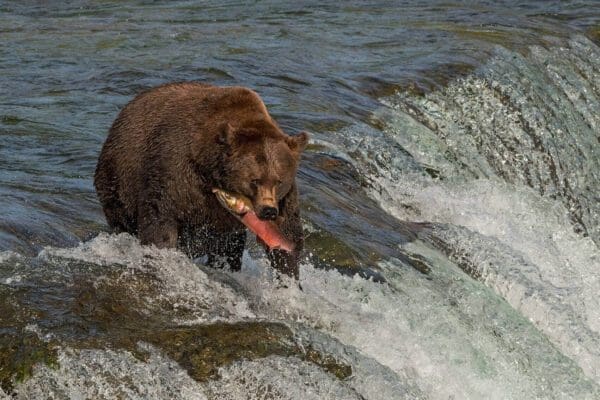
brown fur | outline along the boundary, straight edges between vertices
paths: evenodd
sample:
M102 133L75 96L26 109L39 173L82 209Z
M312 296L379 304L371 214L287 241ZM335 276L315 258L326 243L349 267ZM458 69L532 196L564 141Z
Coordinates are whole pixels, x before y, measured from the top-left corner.
M196 83L174 83L154 88L138 96L125 106L113 124L100 155L95 176L95 186L109 225L116 231L123 231L138 235L142 244L154 244L159 247L180 247L192 257L207 254L212 265L226 260L234 270L240 268L246 232L242 224L218 203L211 190L216 187L248 196L259 214L261 210L272 207L278 210L276 222L282 230L296 245L296 250L291 254L276 250L268 253L274 268L298 278L298 259L303 243L295 177L300 155L308 140L305 133L291 137L282 132L256 93L244 87L218 87Z

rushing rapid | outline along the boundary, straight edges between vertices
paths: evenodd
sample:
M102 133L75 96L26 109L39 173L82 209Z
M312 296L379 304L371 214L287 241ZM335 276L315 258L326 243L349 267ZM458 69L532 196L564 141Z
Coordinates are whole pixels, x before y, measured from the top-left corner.
M262 399L600 399L600 92L599 6L594 2L550 6L536 2L497 2L466 6L446 3L291 5L263 2L253 8L232 4L196 4L179 0L165 5L130 2L72 5L0 4L0 133L0 389L6 398ZM209 268L177 251L141 246L134 236L109 233L92 186L93 169L106 132L119 109L143 88L176 80L200 80L225 85L241 84L255 88L285 131L309 130L312 139L298 172L306 246L300 270L300 284L281 285L259 245L250 237L240 272Z

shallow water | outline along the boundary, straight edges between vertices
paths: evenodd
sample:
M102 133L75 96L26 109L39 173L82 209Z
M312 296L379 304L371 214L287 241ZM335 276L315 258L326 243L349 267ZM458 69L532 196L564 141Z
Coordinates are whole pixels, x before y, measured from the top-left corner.
M600 194L600 5L591 1L547 4L543 2L398 2L285 5L266 1L253 5L103 1L52 4L0 3L0 232L0 385L18 398L266 398L299 399L600 398ZM138 92L159 83L195 79L223 85L245 85L257 90L280 125L289 133L308 130L312 140L299 173L308 251L301 272L302 291L277 285L261 251L251 240L241 273L214 271L175 252L143 248L129 235L110 236L93 189L92 177L99 149L118 110Z

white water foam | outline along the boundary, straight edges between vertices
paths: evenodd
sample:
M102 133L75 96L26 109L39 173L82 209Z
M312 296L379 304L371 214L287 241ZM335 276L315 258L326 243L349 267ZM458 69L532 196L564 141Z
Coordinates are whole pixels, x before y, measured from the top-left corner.
M263 359L252 361L240 361L220 370L221 380L208 382L208 391L214 399L231 400L243 400L248 399L250 393L256 394L256 398L267 398L281 400L293 400L297 399L312 400L359 400L365 398L354 391L338 379L327 373L313 364L301 361L295 358L271 356ZM298 382L299 376L305 382Z
M597 117L586 111L596 102L599 80L592 63L582 55L597 57L599 53L589 41L579 39L570 42L570 46L550 52L538 47L532 50L533 62L505 51L485 68L484 78L472 77L452 83L444 93L436 93L414 101L410 107L398 107L394 98L385 101L390 108L383 108L374 118L387 124L383 134L366 126L355 126L342 133L345 144L331 144L337 152L349 147L356 166L371 179L370 193L386 211L402 220L438 223L438 229L431 234L445 243L455 261L466 264L479 278L535 324L568 356L575 360L588 376L600 384L600 301L597 294L600 290L600 253L592 238L574 232L573 216L578 213L572 200L556 197L561 185L571 185L570 194L581 193L581 205L590 200L587 185L594 185L596 173L583 166L581 171L568 171L569 157L580 145L585 156L574 161L596 163L594 139L588 130L597 125ZM551 109L574 107L576 111L556 111L545 122L542 115L534 113L538 92L525 96L511 92L503 84L501 70L512 77L510 90L520 87L510 73L512 67L515 71L526 70L529 78L543 75L546 68L556 86L566 92L549 94L564 103L550 105ZM562 137L561 128L569 130L568 123L581 127L576 140L568 140L569 151L563 154L543 134L550 135L557 141ZM561 161L564 177L552 182L549 156ZM506 105L498 99L495 90L505 91L520 101L514 105ZM596 203L580 214L588 224L597 217ZM491 141L494 135L501 138L502 148L492 146L483 153L481 141ZM552 152L542 154L529 139L537 135ZM574 60L584 72L565 67L563 60ZM539 174L518 169L530 161ZM584 102L574 96L577 86L584 92ZM419 123L414 115L425 112L427 117L418 117L427 124ZM545 183L551 182L545 191L536 190ZM509 143L524 146L511 151ZM597 229L593 222L587 229L594 233ZM498 81L486 82L486 73ZM435 179L425 173L426 169L434 171ZM533 182L526 186L528 173ZM509 175L496 174L497 168ZM506 169L493 163L506 163ZM563 75L556 73L564 67Z
M533 321L568 355L576 360L588 375L600 382L600 303L597 294L600 290L600 256L596 244L589 238L574 233L566 210L562 202L544 197L525 187L515 187L496 179L482 179L465 182L458 180L438 181L421 176L398 174L393 180L377 177L378 184L387 190L371 192L386 210L400 219L443 223L465 227L482 236L497 240L478 241L475 235L456 230L459 240L444 239L456 248L468 249L470 263L490 286L513 306ZM505 264L507 257L518 257L524 259L520 264L522 280L505 272L511 264ZM536 296L523 295L521 288L528 292L535 290L541 292ZM540 308L539 302L550 301ZM570 314L579 317L573 322ZM495 269L485 267L494 264ZM582 337L581 332L589 332Z
M294 358L275 357L265 360L243 361L220 369L225 379L198 385L191 385L189 380L181 380L184 369L148 345L139 344L152 355L147 363L137 359L126 351L100 350L77 350L64 348L60 351L58 371L43 365L36 367L33 378L17 386L17 393L24 398L48 391L55 398L160 398L204 398L202 392L210 399L233 398L261 399L268 395L264 389L269 386L275 393L288 386L287 398L301 398L309 386L314 398L378 398L422 398L420 391L409 382L404 382L392 371L325 335L314 332L294 320L284 319L293 329L299 343L351 366L354 374L351 378L342 381L319 367ZM95 282L119 283L113 280L122 281L157 279L159 283L152 292L157 298L145 298L148 294L135 292L135 307L145 303L148 312L166 314L164 309L185 302L186 314L193 317L182 320L178 313L173 312L173 325L207 323L216 321L235 322L252 320L263 321L267 319L265 314L260 315L253 309L255 296L248 293L253 290L268 290L274 293L294 292L296 283L288 282L292 289L283 289L273 276L272 271L245 255L245 269L253 278L246 287L237 281L241 275L196 265L180 252L139 245L136 239L126 234L116 235L101 235L72 249L45 248L32 264L37 264L35 274L68 284L74 275L100 269ZM59 340L57 336L36 327L39 338L43 340ZM109 275L111 270L123 271L117 276ZM171 386L162 387L162 381L172 382ZM137 285L123 285L124 290ZM147 375L148 379L139 379L139 375ZM260 372L253 369L260 365ZM102 274L103 266L108 273Z
M138 360L127 351L99 350L75 350L67 348L60 350L58 359L59 365L58 369L53 369L43 364L37 365L32 378L17 386L15 399L116 399L147 400L177 399L188 400L206 400L202 386L191 378L181 367L149 346L144 346L150 355L147 361Z
M580 398L594 398L598 393L598 388L586 381L576 367L553 348L545 338L481 286L461 277L461 272L447 263L444 267L437 269L432 280L426 279L422 274L391 260L381 265L390 284L381 285L356 277L344 277L333 271L316 270L309 265L304 265L301 271L303 291L292 289L282 291L268 285L250 268L235 276L239 284L245 286L252 297L253 308L260 310L266 318L301 321L329 334L345 344L355 347L363 354L390 368L405 382L412 382L428 398L436 399L459 398L486 398L495 399L520 398L525 392L529 398L561 397L559 393ZM496 324L504 324L492 333L489 329ZM458 304L449 301L449 295L457 298ZM245 265L252 264L252 260L245 260ZM563 380L565 376L571 374L571 378ZM477 320L489 320L483 324Z
M163 282L160 295L164 301L181 302L186 296L193 321L235 321L253 319L284 322L291 327L301 342L352 367L353 376L341 382L317 367L293 358L272 357L264 360L242 361L220 368L225 379L199 385L185 377L184 369L154 349L147 364L124 351L102 350L61 350L58 371L41 365L35 369L34 377L16 386L25 398L36 393L53 392L60 399L65 392L71 398L113 398L116 392L127 398L158 398L168 390L171 398L239 398L246 388L249 399L265 398L267 386L275 393L287 387L287 398L303 399L304 390L310 390L309 396L327 398L411 399L424 398L438 399L459 398L471 399L570 398L592 399L599 395L598 387L587 380L573 363L562 355L526 321L481 284L464 277L462 272L440 254L426 254L434 261L432 273L426 276L391 259L380 264L389 283L380 284L357 277L346 277L334 271L318 270L308 263L301 266L301 290L291 281L288 289L273 280L267 260L244 255L244 266L239 274L194 265L179 252L140 246L136 240L126 235L100 236L73 249L45 249L39 259L53 261L48 265L64 265L60 260L78 260L107 267L116 262L134 271L151 271ZM133 272L121 279L135 279ZM412 249L425 254L429 249Z
M0 252L0 263L2 263L6 262L10 260L16 259L21 257L18 253L11 251L4 251Z
M45 248L38 257L44 259L55 257L78 260L101 265L119 264L127 267L119 279L126 281L132 279L145 279L143 274L150 273L157 278L161 289L157 298L143 298L149 304L164 304L176 311L185 311L186 319L176 320L177 323L184 324L205 323L224 319L229 320L251 318L255 317L245 301L230 288L211 280L201 269L182 253L172 250L162 250L152 246L140 246L137 239L127 234L113 236L102 233L93 240L83 243L73 249Z

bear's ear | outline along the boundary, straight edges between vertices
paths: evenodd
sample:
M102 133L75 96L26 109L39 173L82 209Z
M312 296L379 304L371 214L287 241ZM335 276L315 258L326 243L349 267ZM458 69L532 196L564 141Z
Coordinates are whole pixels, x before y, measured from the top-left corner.
M216 140L218 144L226 145L230 145L233 143L235 136L235 128L229 123L225 123L221 128L221 130L217 136Z
M306 132L302 132L298 134L293 136L289 136L286 140L287 143L290 149L298 153L301 153L305 148L308 143L309 136Z

